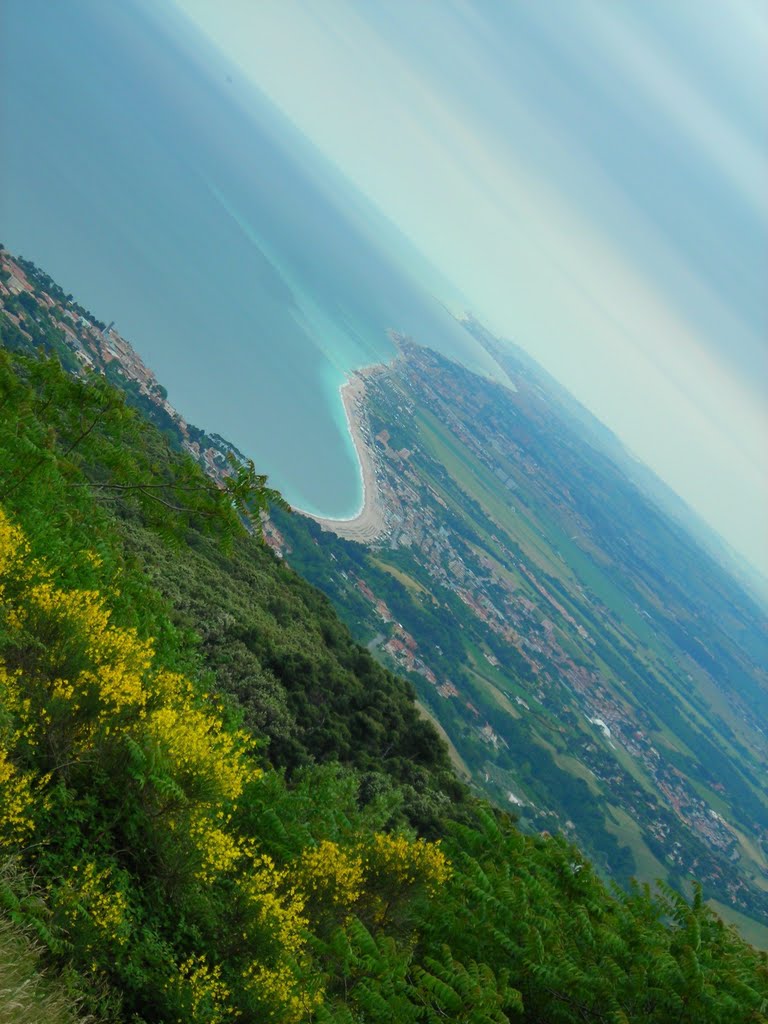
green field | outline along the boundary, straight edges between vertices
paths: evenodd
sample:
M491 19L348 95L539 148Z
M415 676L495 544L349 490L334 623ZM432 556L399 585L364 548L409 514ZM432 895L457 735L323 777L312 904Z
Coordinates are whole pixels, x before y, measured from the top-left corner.
M434 456L451 474L459 486L470 496L477 500L484 509L542 569L551 575L566 580L569 575L563 563L553 557L549 548L541 539L538 531L525 516L516 510L511 501L519 501L500 485L499 481L483 466L474 459L433 415L420 409L414 417Z
M768 952L768 926L760 923L740 912L714 899L710 899L706 902L719 914L726 923L735 925L741 935L756 948Z
M401 570L378 558L371 558L372 563L385 572L386 572L405 586L411 593L422 594L431 597L425 587L411 576Z
M638 824L624 811L614 805L608 805L608 814L606 818L606 825L609 831L613 833L620 843L629 847L635 859L638 878L645 880L667 880L669 871L655 856L644 841Z
M436 716L432 713L426 705L417 699L416 705L419 712L424 718L431 722L442 739L445 743L448 749L449 758L461 777L466 780L472 779L472 773Z

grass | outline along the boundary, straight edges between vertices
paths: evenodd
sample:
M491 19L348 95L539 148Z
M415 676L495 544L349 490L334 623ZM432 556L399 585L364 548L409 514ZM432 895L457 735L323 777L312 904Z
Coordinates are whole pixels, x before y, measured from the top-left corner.
M506 671L503 665L496 667L488 661L480 647L468 639L465 643L465 648L469 656L474 674L479 677L495 691L501 691L501 696L509 703L503 691L509 689L515 678L511 671ZM512 708L515 717L519 717L517 710Z
M742 848L742 853L752 861L760 872L765 876L768 872L768 862L762 851L756 843L739 829L731 824L733 831L737 837Z
M592 772L574 756L567 754L557 753L553 755L556 764L564 771L573 776L584 780L592 793L596 796L602 796L603 794L596 778Z
M563 626L557 640L575 661L586 656L625 705L630 720L646 693L635 693L630 670L654 674L678 712L696 732L708 734L712 718L720 718L749 749L757 765L761 759L754 746L757 735L744 727L716 685L694 665L679 660L679 652L636 607L635 583L639 584L640 599L659 607L663 617L674 613L656 601L646 583L623 578L621 564L615 564L593 539L581 535L565 521L546 496L540 503L535 483L510 492L432 412L418 409L415 417L425 448L441 463L459 489L478 503L492 524L477 516L469 505L463 505L453 486L448 496L438 480L431 481L463 521L474 526L484 543L499 557L491 559L499 576L521 594L529 594L544 613L547 609L525 576L504 566L499 544L515 541L533 564L559 580L565 593L542 581L558 603L589 631L601 636L620 658L615 671ZM484 698L509 714L518 711L509 700L510 683L482 657L482 651L469 643L472 679ZM652 853L635 821L614 817L609 827L634 852L639 878L668 877L668 869ZM677 732L673 718L666 712L666 701L660 701L656 708L648 701L657 723L649 735L660 750L673 751L695 764L697 757ZM643 764L617 743L612 751L618 763L648 793L657 797L658 789ZM743 822L733 805L697 780L694 785L700 795L730 822ZM757 847L740 832L741 852L760 880L768 879L765 864ZM558 765L569 773L583 778L594 792L595 781L579 762L560 751ZM738 764L743 756L729 736L720 735L721 747ZM753 791L764 801L765 794L752 784ZM557 615L550 614L555 623L562 626ZM612 614L602 614L600 603ZM471 545L476 555L480 545Z
M512 497L499 483L492 473L468 452L440 423L430 412L416 414L421 430L437 458L444 464L459 485L485 508L544 570L566 583L574 577L590 590L625 622L631 625L636 635L651 647L656 645L653 631L606 572L594 562L610 561L605 554L590 543L590 551L585 552L579 545L573 542L560 525L541 508L536 513L539 529L523 514L511 511L511 500L520 505L523 496L516 492ZM545 530L545 540L538 534L542 526Z
M483 691L500 708L512 718L521 718L521 713L511 703L507 697L484 675L474 668L470 668L469 670Z
M537 526L524 514L513 510L511 502L520 505L523 497L517 492L512 496L499 483L495 476L472 455L430 412L417 412L420 431L435 457L447 468L459 486L476 500L541 569L560 580L570 589L577 580L590 590L626 623L630 625L638 638L654 650L659 645L652 630L610 576L592 558L599 560L597 551L592 556L574 543L558 523L542 509L536 510ZM579 620L578 608L561 595L556 598ZM542 526L545 531L545 540L540 535Z
M658 791L649 776L639 762L625 749L621 743L613 743L612 752L617 762L644 790L655 798L658 796Z
M458 772L460 776L466 780L470 780L474 777L468 766L461 756L444 728L432 712L420 701L416 699L416 706L419 713L433 725L440 736L447 745L449 758Z
M476 556L481 556L490 560L497 575L505 581L511 589L516 590L520 589L523 585L523 581L520 575L513 572L498 559L489 554L488 551L472 543L468 543L468 547L474 552Z
M0 1024L85 1024L86 1019L78 1014L75 1002L60 979L47 976L42 969L38 951L18 928L5 918L0 916Z
M740 935L748 942L759 950L768 951L768 926L762 924L734 909L713 899L706 901L727 924L735 925Z
M564 579L567 571L564 565L553 559L551 552L538 536L535 530L525 517L512 511L510 501L520 504L520 498L511 496L507 491L501 496L498 482L494 476L453 438L431 413L418 410L416 417L422 436L432 450L432 454L443 464L459 486L482 506L488 515L495 519L532 559L551 575Z
M644 841L639 825L628 813L610 803L607 808L608 812L606 816L606 829L615 835L620 844L629 847L634 857L636 866L636 876L642 880L652 880L661 879L666 881L668 877L668 869L658 860Z
M692 676L697 691L709 705L712 713L720 717L732 730L758 760L763 754L763 736L750 724L746 727L742 718L734 712L728 700L701 668L686 654L685 659L686 671Z
M395 567L380 559L374 558L370 559L376 567L392 576L405 586L407 590L414 594L424 594L434 602L434 599L423 585L403 571Z

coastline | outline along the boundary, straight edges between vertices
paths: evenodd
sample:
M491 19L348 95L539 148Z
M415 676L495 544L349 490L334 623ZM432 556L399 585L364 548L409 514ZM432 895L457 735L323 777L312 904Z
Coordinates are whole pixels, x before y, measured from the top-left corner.
M347 518L330 518L318 516L297 507L293 510L314 520L324 529L335 533L345 539L366 543L376 540L387 532L387 524L376 475L375 463L362 408L365 398L365 370L359 370L350 375L349 379L339 387L348 427L358 459L362 480L362 505L355 515ZM366 368L368 373L380 367Z

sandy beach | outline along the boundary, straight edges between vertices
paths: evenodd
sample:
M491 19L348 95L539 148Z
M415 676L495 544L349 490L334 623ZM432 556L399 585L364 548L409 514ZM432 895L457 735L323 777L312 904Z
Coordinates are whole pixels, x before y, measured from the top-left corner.
M356 516L346 519L336 519L322 518L297 509L320 524L322 528L333 532L346 539L367 543L376 540L386 533L387 525L376 477L374 456L371 447L372 441L367 440L365 434L367 429L363 404L365 397L365 371L357 371L339 388L354 445L360 462L363 484L363 501L361 509Z

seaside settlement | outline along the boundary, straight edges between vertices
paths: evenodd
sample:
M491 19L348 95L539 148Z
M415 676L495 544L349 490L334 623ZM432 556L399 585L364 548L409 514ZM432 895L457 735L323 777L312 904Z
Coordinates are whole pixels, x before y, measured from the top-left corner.
M657 854L681 870L720 885L735 906L746 906L746 890L738 873L723 877L723 856L708 858L683 848L677 838L680 822L705 845L696 847L724 856L733 862L743 854L738 832L703 798L664 752L651 739L641 709L623 700L614 680L610 682L580 654L595 647L594 623L610 623L610 613L582 591L579 612L495 519L477 511L468 490L464 492L451 482L425 437L451 437L482 466L512 510L523 481L547 477L521 441L493 428L493 415L478 415L477 396L464 387L464 378L437 368L435 354L395 335L401 354L392 366L370 368L354 375L342 392L364 475L365 504L358 518L348 521L318 520L324 529L384 551L405 553L413 568L410 585L454 596L477 627L477 649L497 687L508 720L551 713L556 717L563 707L574 707L588 727L573 733L580 738L571 754L595 781L620 792L623 807L655 842ZM172 429L184 449L220 481L227 472L230 451L242 458L224 439L191 427L167 400L167 393L116 327L102 324L31 264L0 250L0 300L4 317L24 339L71 356L70 370L95 371L118 383L162 427ZM395 668L422 679L441 699L459 704L489 748L508 745L500 722L462 693L461 683L445 674L434 648L397 621L383 596L362 575L349 580L375 613L382 629L369 646ZM266 519L263 537L280 558L290 554L278 526ZM524 790L505 785L509 803L520 806L530 801ZM511 657L516 665L517 683L505 685L503 675ZM461 508L473 505L473 526L470 528ZM628 757L640 771L628 770Z
M525 480L541 474L541 467L519 443L495 428L493 416L480 416L462 378L437 370L434 354L399 337L400 357L393 366L370 369L358 377L348 411L367 477L376 487L358 521L320 520L322 527L348 539L373 541L380 549L400 553L439 590L455 595L488 638L481 648L490 675L504 668L511 652L516 652L527 687L501 690L509 716L535 715L573 705L592 728L593 740L586 736L573 753L596 781L622 793L624 807L641 823L668 864L715 882L723 872L716 862L705 863L677 842L674 818L701 839L706 847L735 862L740 856L739 835L720 813L699 795L685 775L653 741L641 710L622 699L613 680L606 679L580 656L580 651L595 648L594 628L572 610L536 565L493 519L487 525L489 546L469 542L467 524L441 482L441 469L413 424L429 415L484 466L512 507ZM383 629L373 643L401 672L422 677L444 699L463 703L481 738L494 747L507 744L502 729L463 694L457 679L445 677L433 663L430 644L420 644L364 578L353 581L380 621ZM734 904L747 907L743 885L736 876L723 881ZM656 791L654 796L622 765L627 754ZM593 622L610 615L582 591L581 602L590 606ZM525 794L508 788L507 800L518 806L526 802ZM624 752L620 757L605 756L605 747Z

